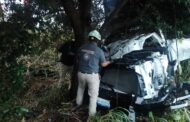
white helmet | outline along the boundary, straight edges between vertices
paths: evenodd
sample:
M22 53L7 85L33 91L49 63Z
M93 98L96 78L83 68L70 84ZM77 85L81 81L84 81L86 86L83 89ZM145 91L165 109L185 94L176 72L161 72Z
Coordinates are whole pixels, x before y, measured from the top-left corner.
M101 40L101 36L99 32L96 30L92 30L94 31L89 32L88 37L94 37L99 40Z

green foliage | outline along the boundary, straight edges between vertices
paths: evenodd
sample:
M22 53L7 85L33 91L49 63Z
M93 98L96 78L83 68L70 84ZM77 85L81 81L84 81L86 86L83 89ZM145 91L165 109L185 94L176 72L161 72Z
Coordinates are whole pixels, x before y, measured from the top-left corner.
M138 0L128 0L125 7L123 9L117 16L119 17L116 21L115 19L114 25L117 25L117 23L124 23L127 21L132 24L125 26L124 26L115 34L120 34L120 35L124 33L127 35L132 34L132 35L140 33L149 33L153 31L157 31L161 28L165 34L167 39L168 38L176 38L176 34L178 30L179 31L183 32L183 36L185 35L189 35L190 29L190 5L189 0L150 0L152 1L146 0L142 0L144 1Z
M6 71L2 71L1 69L1 77L2 75L0 82L1 80L0 84L1 88L0 86L0 102L8 100L13 95L20 92L18 91L21 90L22 90L23 86L23 81L24 83L23 76L24 71L25 73L25 69L22 65L18 65L16 66L15 66L9 69L6 69ZM2 74L2 73L6 73L7 74Z
M6 95L5 92L14 92L21 85L23 81L22 76L24 71L24 67L23 66L18 64L17 62L17 58L22 54L25 54L30 52L31 50L31 45L32 45L30 41L26 40L27 38L31 38L31 35L19 24L15 24L8 22L2 22L4 23L0 23L1 27L0 36L1 40L0 43L1 47L0 54L1 55L0 62L1 62L0 69L0 81L1 87L0 85L1 94ZM8 96L11 94L7 95Z
M159 116L152 112L148 112L150 113L146 116L142 116L144 117L138 116L136 119L136 121L141 122L147 121L150 122L189 122L190 120L190 111L188 109L184 108L183 109L179 109L171 111L167 111L167 112L160 115ZM107 114L102 116L98 115L94 117L90 117L88 120L88 122L129 122L128 114L128 110L123 108L115 108L117 109L110 110Z
M149 112L148 119L148 121L153 122L185 122L190 121L190 113L188 109L184 108L183 109L179 109L171 111L167 111L166 113L163 113L163 115L158 116L154 114L151 112Z
M177 77L179 81L180 82L188 82L189 84L190 78L190 60L186 60L181 62L181 68L180 66L177 73ZM180 73L179 70L183 71Z
M1 101L0 104L0 121L6 122L15 121L13 122L21 120L25 114L29 112L30 111L26 108L22 106L15 105L13 104L13 100L14 100L16 99L11 99L7 101L2 103ZM15 119L16 117L16 121Z
M128 113L129 113L127 109L121 108L116 108L112 110L111 110L105 115L102 116L98 116L98 115L94 117L90 117L88 121L89 122L129 122Z
M149 112L148 118L150 122L169 122L164 118L154 116L152 112Z
M0 45L0 56L1 54L0 61L1 62L0 69L0 88L1 92L5 97L7 92L9 97L11 93L16 93L11 91L19 90L24 82L22 77L24 72L26 71L24 67L18 64L17 60L20 56L27 55L38 55L46 49L52 47L50 48L55 48L55 42L61 42L73 39L73 35L68 23L66 27L62 22L64 14L65 13L56 11L59 8L53 7L50 11L46 9L42 9L39 3L34 1L29 4L25 6L23 5L17 4L13 1L7 1L7 7L4 12L5 15L7 15L3 21L0 21L0 40L1 38ZM44 2L47 3L47 1Z
M13 86L12 85L13 91L14 92L16 93L18 90L19 88L20 90L23 86L22 87L23 83L24 79L23 80L23 75L25 71L25 67L22 65L18 65L18 66L14 68L12 72L14 72L12 74L14 79L12 80Z
M18 58L26 56L25 55L29 56L33 56L37 59L39 55L47 49L53 49L52 53L56 51L54 50L56 42L62 42L73 39L73 35L71 30L69 26L63 26L62 20L63 20L62 16L63 12L59 14L55 11L48 12L44 10L39 9L34 3L27 6L16 4L13 2L6 6L12 11L8 13L4 12L3 20L0 16L0 40L1 38L0 45L0 56L1 54L0 61L1 62L0 69L0 121L17 121L13 119L17 117L17 120L21 120L23 116L28 110L21 106L15 105L16 98L22 93L26 81L24 80L23 76L26 71L26 66L28 65L23 65L23 62L18 62ZM51 98L57 93L55 92ZM4 9L8 11L8 8ZM48 97L46 100L49 101Z

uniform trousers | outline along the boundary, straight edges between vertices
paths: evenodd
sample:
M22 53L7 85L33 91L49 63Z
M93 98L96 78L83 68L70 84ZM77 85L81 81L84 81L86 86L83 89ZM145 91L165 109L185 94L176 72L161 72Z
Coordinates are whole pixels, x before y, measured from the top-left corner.
M73 68L73 66L69 66L65 65L61 62L58 62L58 63L57 67L58 65L59 76L58 87L61 87L62 86L65 79L67 73L71 75ZM69 83L69 85L68 89L70 89L71 85L70 81Z
M85 86L88 85L88 90L89 100L90 98L89 103L89 114L90 116L94 116L96 114L97 100L99 91L99 87L100 81L99 75L98 73L94 73L90 74L78 72L78 80L79 84L78 85L77 96L76 101L77 105L81 105L83 101L83 97L85 89Z

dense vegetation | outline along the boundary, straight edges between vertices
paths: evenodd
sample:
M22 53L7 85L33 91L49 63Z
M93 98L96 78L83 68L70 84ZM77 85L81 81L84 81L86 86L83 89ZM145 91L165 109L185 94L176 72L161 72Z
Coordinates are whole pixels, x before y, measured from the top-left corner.
M0 11L0 63L0 121L15 121L15 119L19 121L31 111L29 109L36 107L27 107L20 101L31 86L30 85L36 80L34 77L30 78L26 78L29 72L32 76L42 71L46 75L51 72L56 72L55 65L58 57L55 49L56 45L66 41L75 40L79 46L86 41L87 32L93 28L99 29L103 36L107 41L107 42L116 40L119 38L126 38L141 33L146 33L156 31L161 28L167 38L173 38L185 36L189 36L190 30L190 0L150 0L152 1L144 0L120 0L117 4L115 9L107 16L104 15L104 11L98 6L103 5L103 0L24 0L24 4L20 4L13 0L5 0L5 7L1 6ZM68 95L68 91L63 95L59 95L60 90L52 88L51 85L46 88L51 92L47 92L47 97L39 99L41 105L46 107L53 104L55 101L59 101L58 105L64 108L66 104L60 105L63 96ZM187 68L183 68L183 74L178 78L181 80L189 80L189 71ZM71 91L73 95L76 91L76 84L73 79L73 85ZM183 63L183 67L189 66L189 62ZM63 101L68 103L68 100ZM189 113L186 109L185 112ZM113 111L110 112L112 115Z

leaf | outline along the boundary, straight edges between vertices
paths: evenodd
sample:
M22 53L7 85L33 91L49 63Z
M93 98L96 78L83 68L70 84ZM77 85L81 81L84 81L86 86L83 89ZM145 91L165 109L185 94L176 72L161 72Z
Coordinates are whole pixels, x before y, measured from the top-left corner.
M29 112L29 110L27 108L21 107L20 106L16 108L16 113L20 116L21 116L25 113Z
M3 111L3 114L5 114L9 112L11 110L7 109Z
M179 115L174 115L173 118L175 121L179 121L181 118L181 116Z
M149 118L150 118L152 122L155 122L154 116L152 112L149 112Z
M29 32L27 33L29 34L33 34L33 31L29 29L25 31Z
M22 107L21 106L20 111L24 112L28 112L30 111L26 108Z

